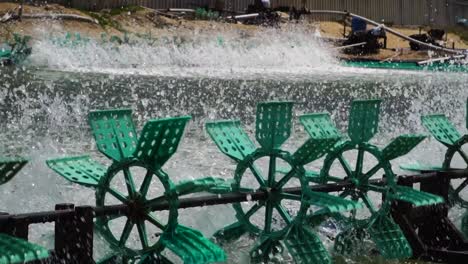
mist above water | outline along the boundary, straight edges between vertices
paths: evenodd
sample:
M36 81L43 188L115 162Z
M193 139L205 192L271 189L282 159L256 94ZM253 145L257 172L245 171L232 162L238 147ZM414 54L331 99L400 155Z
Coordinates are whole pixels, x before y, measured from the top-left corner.
M70 70L79 70L87 72L106 72L174 75L175 68L202 70L206 72L224 72L228 75L233 72L264 71L273 70L293 73L295 68L321 68L332 67L335 61L333 56L315 36L315 31L305 26L291 25L284 28L262 28L257 31L248 30L230 29L219 30L215 28L210 32L192 32L180 34L169 33L164 35L143 38L139 38L133 35L129 36L129 43L120 45L95 39L77 40L73 36L69 41L65 41L65 35L44 36L41 40L35 42L33 47L34 53L31 59L33 65L44 66L51 69Z

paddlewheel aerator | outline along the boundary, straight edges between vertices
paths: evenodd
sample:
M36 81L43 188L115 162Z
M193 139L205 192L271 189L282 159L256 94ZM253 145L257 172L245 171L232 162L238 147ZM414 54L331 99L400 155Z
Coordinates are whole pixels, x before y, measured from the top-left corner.
M321 134L307 140L296 152L291 153L280 148L291 135L293 102L267 102L257 104L256 125L256 139L261 147L257 147L244 130L239 121L234 120L210 122L205 125L210 136L221 151L237 163L231 188L233 192L251 193L261 191L265 197L256 201L232 204L238 221L218 231L215 235L218 239L231 240L236 239L247 233L258 236L258 240L250 251L250 255L253 261L271 261L274 256L283 252L284 244L296 263L331 263L331 259L327 251L316 233L303 223L306 215L314 212L313 208L325 213L334 213L358 208L361 204L323 193L310 191L303 165L311 162L325 155L336 142L338 138L333 135ZM300 191L293 193L291 187L299 187Z
M49 257L49 251L40 246L32 244L24 240L15 237L0 233L0 264L7 264L22 263L44 259ZM28 160L20 159L0 158L0 185L7 183L10 180L24 167Z
M182 225L178 223L178 200L179 196L206 190L219 184L214 178L206 178L193 181L186 181L176 185L171 180L169 176L162 168L176 151L183 134L186 124L190 120L189 116L151 120L146 123L138 138L132 119L132 112L128 108L120 110L92 111L89 116L89 122L99 151L112 160L112 165L107 168L88 156L73 157L50 160L47 162L48 166L69 181L96 189L96 205L100 207L115 204L126 204L129 209L126 215L118 216L97 217L95 224L106 239L121 257L130 261L137 260L141 263L171 263L163 251L168 251L177 256L185 263L198 263L221 262L226 258L223 250L207 239L198 231ZM163 204L168 206L169 210L156 212L151 209Z
M447 171L455 169L468 169L468 154L464 148L468 142L468 133L462 136L445 115L439 114L422 116L421 118L423 125L432 135L435 139L447 147L442 167L433 166L429 169ZM451 180L448 196L450 205L458 205L465 209L466 209L462 219L461 230L468 239L468 179ZM468 129L468 101L467 104L467 113L466 126ZM426 169L413 167L412 170L424 170Z
M321 183L334 183L347 182L351 184L339 193L339 197L361 202L365 205L365 210L353 210L335 216L344 223L345 228L337 237L335 243L335 251L341 254L351 254L362 243L362 239L369 238L373 241L383 257L388 259L407 258L412 256L412 250L400 227L396 224L390 216L391 203L398 201L404 201L416 206L428 205L443 202L441 197L402 186L397 185L396 177L392 170L390 161L406 154L426 137L421 135L403 135L396 138L382 150L369 142L377 132L381 100L360 100L352 102L348 130L349 139L344 138L332 122L330 117L327 113L311 114L301 116L300 120L312 138L319 134L325 134L336 137L342 138L326 156L320 173L309 179Z

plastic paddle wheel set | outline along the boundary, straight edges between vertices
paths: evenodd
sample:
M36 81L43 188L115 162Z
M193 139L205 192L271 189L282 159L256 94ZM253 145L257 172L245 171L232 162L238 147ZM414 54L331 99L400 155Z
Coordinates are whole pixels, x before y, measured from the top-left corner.
M291 152L282 147L292 134L293 102L269 102L257 104L255 138L259 146L248 136L238 120L225 120L206 123L206 130L220 150L237 164L231 180L211 177L174 183L163 167L176 151L190 116L151 120L146 123L138 137L132 118L132 111L127 109L90 112L89 121L98 151L112 161L108 168L88 155L47 160L48 166L69 181L94 189L96 194L96 206L57 205L55 211L16 215L0 215L0 231L6 234L0 237L0 246L11 246L13 240L26 246L0 252L0 263L19 263L48 257L49 263L170 263L177 258L186 263L227 262L227 257L222 248L196 230L178 223L179 209L232 203L238 220L215 233L216 241L221 244L235 240L247 233L256 240L250 251L252 262L275 262L288 253L296 263L332 263L332 257L316 232L317 226L332 220L339 223L334 250L338 254L349 254L370 238L372 246L386 259L400 259L415 258L440 262L463 263L468 260L468 244L461 233L447 217L448 207L461 202L461 190L468 185L468 170L452 170L450 162L454 153L462 153L461 146L465 141L448 128L446 119L424 117L436 138L450 147L443 170L424 172L414 176L396 176L392 170L391 161L408 153L424 139L424 135L401 135L381 149L369 142L377 132L381 100L353 101L351 106L347 137L342 135L326 113L301 115L299 119L309 137L297 150ZM27 243L29 225L55 221L55 248L50 252ZM93 260L93 245L94 227L109 243L114 253L104 259ZM2 179L9 179L24 163L17 165L0 165ZM34 249L35 255L26 259L27 249ZM310 171L311 166L318 163L321 171ZM453 185L458 178L464 180L457 186ZM420 191L413 188L415 183L420 184Z

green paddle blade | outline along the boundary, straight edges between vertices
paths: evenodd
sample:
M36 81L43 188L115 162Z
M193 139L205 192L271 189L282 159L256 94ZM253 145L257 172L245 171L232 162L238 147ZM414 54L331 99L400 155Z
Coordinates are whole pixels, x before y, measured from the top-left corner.
M132 118L132 111L129 109L119 109L115 110L91 111L89 115L89 123L99 151L108 157L116 161L120 161L124 158L128 158L134 153L136 146L137 138Z
M408 202L416 206L422 206L435 204L444 202L444 199L441 197L430 193L419 191L409 187L397 185L395 188L395 193L393 194L393 198L399 200L403 201Z
M399 157L407 154L422 141L427 137L424 135L401 135L396 138L384 148L382 152L383 156L383 159L388 160L392 160Z
M16 159L4 158L0 158L0 185L5 183L12 179L26 164L29 161L22 159L18 158Z
M401 169L414 172L429 171L441 171L444 169L440 166L435 166L422 164L416 163L410 163L412 164L408 164L400 165L400 167Z
M352 102L349 122L348 129L348 134L352 142L356 144L367 142L377 133L378 127L380 108L381 100L357 100Z
M443 144L450 146L455 144L459 140L461 136L457 130L453 125L447 118L445 115L428 115L426 116L422 116L421 119L423 125L436 139Z
M212 189L217 187L226 183L225 179L210 177L205 177L207 178L203 178L194 180L186 180L181 182L175 187L179 196L185 195L188 194L200 192L211 191Z
M294 259L296 263L310 263L323 264L332 263L331 258L321 241L319 237L312 231L306 227L301 224L294 224L291 228L284 241L285 244L288 250Z
M137 144L137 148L133 156L150 164L153 164L161 168L165 163L176 151L185 129L186 124L192 118L188 116L182 116L184 117L167 118L148 121L145 125L141 133L141 135Z
M266 102L257 104L256 129L256 138L258 143L266 150L277 149L290 137L292 122L292 112L293 102Z
M408 258L412 256L412 249L400 228L392 219L385 215L380 214L375 220L369 229L369 234L379 250L382 256L387 259L403 259Z
M468 238L468 210L466 210L462 218L461 225L461 230L467 240Z
M208 133L219 149L225 154L235 160L241 160L255 151L256 147L252 141L242 127L239 121L219 121L215 122L210 122L206 123L206 129Z
M300 121L311 138L342 138L342 135L333 123L328 113L311 113L313 114L308 114L300 116L299 119Z
M161 242L166 248L170 250L176 255L182 259L184 263L195 263L224 262L226 258L224 251L211 241L203 237L203 236L200 232L178 224L174 232L170 233L165 232L161 238Z
M7 264L24 263L44 259L49 257L49 252L44 248L30 243L24 240L13 237L0 233L0 264Z
M248 232L246 225L239 222L236 222L232 224L221 229L216 232L213 236L217 239L228 241L236 240L244 234Z
M283 250L283 248L281 244L278 240L270 238L272 237L267 235L262 237L261 237L254 245L252 249L250 250L251 262L256 263L262 263L267 262L268 264L271 255L275 255L282 254Z
M310 138L292 155L297 165L304 165L318 159L326 154L333 148L335 144L340 138Z
M337 196L334 196L327 193L310 191L307 196L311 198L307 202L311 205L315 205L324 208L318 211L320 214L342 212L362 208L362 204L354 201L344 199Z
M85 186L90 187L95 187L99 185L100 179L104 176L106 172L106 168L98 162L94 161L91 157L86 155L86 156L71 157L56 159L47 160L46 162L47 166L63 177L69 181Z

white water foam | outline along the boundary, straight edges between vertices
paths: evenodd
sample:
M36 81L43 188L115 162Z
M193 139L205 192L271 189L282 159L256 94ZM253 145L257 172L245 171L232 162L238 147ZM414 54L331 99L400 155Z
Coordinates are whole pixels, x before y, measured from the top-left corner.
M205 33L192 33L188 35L160 37L152 40L130 37L130 43L118 45L112 43L93 40L83 41L65 41L64 35L51 37L46 34L42 39L35 42L33 48L34 52L31 58L33 64L59 70L132 74L166 75L174 72L174 67L186 69L189 74L193 70L197 72L218 72L228 75L238 71L244 73L253 71L260 73L270 70L293 73L297 69L304 72L313 69L321 69L333 67L336 63L333 54L313 35L313 31L305 27L297 25L286 29L265 28L252 33L233 29L221 32Z

